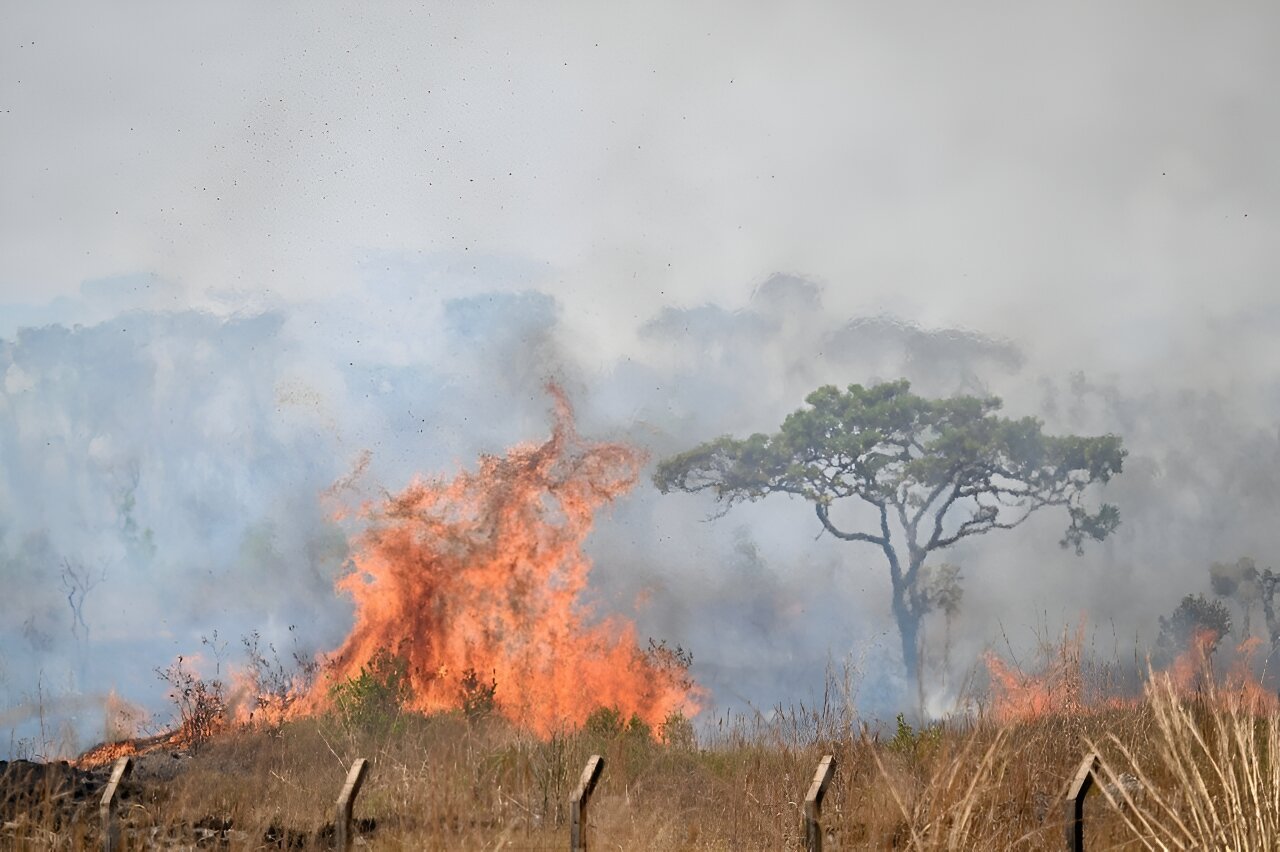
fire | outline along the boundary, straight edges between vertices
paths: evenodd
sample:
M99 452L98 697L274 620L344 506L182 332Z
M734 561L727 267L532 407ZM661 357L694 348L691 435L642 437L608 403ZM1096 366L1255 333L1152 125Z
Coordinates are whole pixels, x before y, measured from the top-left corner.
M111 689L104 700L104 739L113 742L137 737L141 726L148 720L148 715L144 710L119 696L115 690Z
M176 751L189 748L192 742L191 732L187 726L181 724L176 730L144 738L136 738L98 744L77 756L70 764L80 769L92 769L113 763L120 757L137 757L161 751Z
M1135 705L1138 697L1113 694L1098 688L1090 689L1083 665L1084 622L1082 620L1074 636L1064 634L1062 642L1051 648L1040 671L1026 673L1010 665L989 651L984 658L990 681L990 714L995 721L1005 724L1032 720L1048 716L1064 716ZM1255 657L1263 641L1255 637L1247 638L1234 649L1229 668L1223 676L1215 676L1212 657L1223 636L1210 629L1199 629L1188 637L1186 648L1161 672L1177 695L1187 698L1203 698L1260 713L1280 711L1280 697L1263 685L1256 674Z
M1006 663L990 650L983 657L990 679L991 699L990 714L997 722L1006 723L1036 719L1047 715L1077 713L1085 706L1084 681L1081 664L1085 625L1082 620L1074 636L1064 633L1062 640L1048 656L1041 672L1028 674Z
M606 705L656 726L674 712L696 713L698 689L687 678L684 666L670 654L645 652L638 646L632 624L616 617L593 623L582 599L592 565L582 549L597 512L635 485L644 459L642 452L621 443L587 443L576 434L571 408L562 391L553 387L556 420L549 440L515 447L502 456L484 456L475 472L462 472L449 481L414 480L405 490L364 511L370 525L354 542L353 570L336 584L355 601L355 627L327 661L326 675L294 705L297 713L317 712L329 705L332 685L357 676L390 652L407 663L408 707L424 713L461 707L465 682L497 683L493 699L497 713L544 736L563 726L579 726L593 710Z
M136 740L122 740L124 741L102 743L80 754L71 764L81 769L91 769L112 763L121 757L138 755L142 752Z
M1212 656L1222 637L1216 630L1201 627L1192 632L1187 641L1187 646L1170 664L1167 671L1174 689L1179 695L1190 695L1204 690L1214 681L1212 661Z
M1257 669L1254 660L1264 641L1258 637L1251 637L1244 640L1236 649L1236 660L1224 679L1224 690L1233 702L1254 713L1280 713L1280 697L1275 692L1264 687L1254 673Z

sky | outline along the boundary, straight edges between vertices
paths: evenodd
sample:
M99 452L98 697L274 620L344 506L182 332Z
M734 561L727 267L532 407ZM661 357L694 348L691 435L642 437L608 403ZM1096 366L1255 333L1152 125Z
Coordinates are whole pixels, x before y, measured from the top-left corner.
M987 389L1054 428L1123 434L1132 457L1115 490L1128 519L1116 539L1079 559L1058 553L1053 525L969 552L970 653L992 640L991 621L1068 623L1083 611L1132 643L1186 592L1201 590L1206 560L1272 552L1280 388L1278 228L1279 12L1270 3L1090 3L204 4L18 3L0 8L0 558L11 591L0 606L0 705L25 706L42 676L64 694L159 690L148 664L128 673L99 644L151 648L138 623L168 618L163 653L179 653L206 631L274 630L308 615L307 642L333 642L348 616L330 588L342 552L315 496L369 450L374 475L391 488L547 431L546 377L565 381L589 434L632 439L658 457L695 439L769 429L813 387L907 376L933 394ZM819 541L800 507L759 504L710 524L696 498L660 498L644 484L600 524L592 543L598 604L694 650L696 670L724 705L768 706L804 690L825 663L885 635L884 586L871 555ZM87 598L100 650L76 653L58 565L102 566L105 582ZM238 574L267 584L251 602L231 591ZM800 577L828 584L828 595L796 593ZM869 662L868 696L892 677Z

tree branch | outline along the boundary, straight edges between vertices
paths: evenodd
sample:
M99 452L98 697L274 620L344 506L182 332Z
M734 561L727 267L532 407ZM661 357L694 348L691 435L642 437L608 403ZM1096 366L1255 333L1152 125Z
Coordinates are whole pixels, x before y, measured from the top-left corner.
M1008 530L1019 526L1038 510L1047 506L1066 504L1066 499L1050 500L1036 501L1015 521L1003 523L999 521L999 507L979 504L979 510L968 520L962 523L953 535L939 539L930 549L944 549L969 536L981 534L994 529Z
M839 539L847 541L861 541L882 546L888 543L887 530L883 536L875 536L860 532L845 532L835 527L829 519L829 508L827 504L818 501L815 505L816 514L825 530ZM881 506L882 515L884 510Z

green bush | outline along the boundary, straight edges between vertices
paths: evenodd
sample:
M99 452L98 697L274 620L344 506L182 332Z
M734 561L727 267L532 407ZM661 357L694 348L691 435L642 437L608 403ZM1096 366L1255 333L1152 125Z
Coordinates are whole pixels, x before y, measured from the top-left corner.
M593 711L584 722L582 730L587 736L601 740L610 740L624 737L647 742L653 739L652 727L635 713L629 720L625 720L619 708L602 706Z
M889 749L906 755L916 756L922 749L926 750L935 746L941 742L943 731L941 726L937 725L930 726L917 731L907 722L903 713L899 713L896 717L896 734L887 744Z
M331 686L330 695L335 711L347 726L364 730L383 730L395 727L410 694L406 659L380 648L368 663L362 666L359 674Z
M583 732L588 735L604 739L612 739L618 737L624 729L624 722L621 712L618 708L601 706L590 713L583 725Z
M678 710L671 712L659 727L659 737L663 744L671 748L689 750L696 746L696 736L693 723Z

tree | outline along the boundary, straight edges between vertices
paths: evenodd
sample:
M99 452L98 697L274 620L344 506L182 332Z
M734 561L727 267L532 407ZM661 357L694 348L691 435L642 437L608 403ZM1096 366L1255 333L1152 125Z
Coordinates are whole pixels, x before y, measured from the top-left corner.
M871 386L821 387L805 398L808 406L787 415L778 433L738 439L726 435L660 462L653 479L660 491L709 492L724 505L721 515L738 503L780 493L811 502L823 530L840 540L879 546L888 564L892 588L892 611L900 633L907 677L917 678L919 622L930 606L919 576L927 556L968 538L1017 526L1045 507L1065 507L1070 522L1060 543L1081 553L1085 539L1103 540L1120 523L1117 507L1104 503L1092 514L1083 502L1088 488L1121 472L1125 451L1119 436L1048 436L1037 418L1007 419L994 414L1003 404L997 397L962 396L934 401L912 394L907 380ZM847 521L832 514L849 502L864 507L866 522L847 529Z
M77 648L79 682L82 688L85 683L89 640L89 628L84 618L84 604L89 593L105 580L106 570L105 565L98 573L78 561L74 562L64 557L60 577L72 615L71 629Z
M1189 650L1195 650L1209 657L1215 652L1220 642L1231 630L1231 620L1226 605L1220 601L1206 599L1203 595L1194 595L1187 594L1169 617L1159 617L1159 632L1156 645L1158 661L1163 665L1167 665L1182 652Z
M921 595L925 613L940 611L944 618L942 673L945 681L949 674L952 639L952 624L960 609L963 596L963 577L961 566L946 563L934 566L926 564L922 568L918 582L922 590ZM921 658L918 672L917 683L920 705L924 704L922 672L927 661ZM926 644L922 624L919 642L922 658L925 654Z
M1212 591L1220 597L1236 601L1243 613L1243 627L1240 638L1247 639L1252 635L1251 618L1254 605L1260 603L1262 608L1270 641L1273 647L1280 646L1280 617L1275 608L1275 594L1280 584L1280 575L1270 568L1259 569L1254 558L1245 556L1232 563L1213 563L1210 567L1210 578Z

